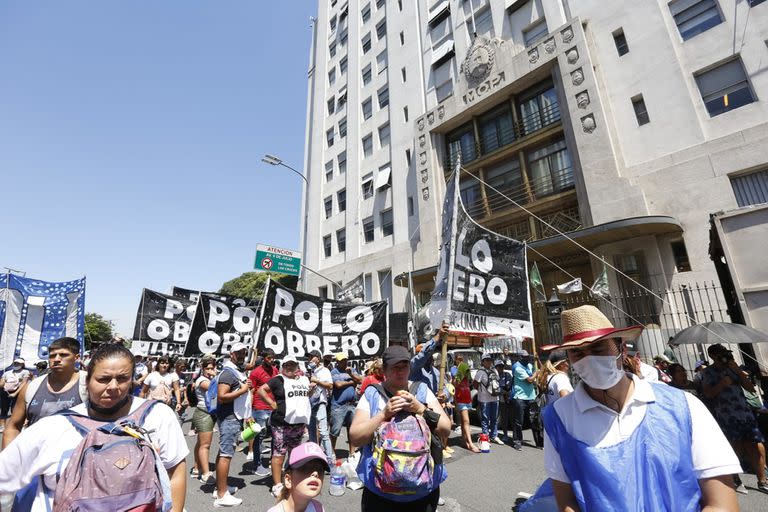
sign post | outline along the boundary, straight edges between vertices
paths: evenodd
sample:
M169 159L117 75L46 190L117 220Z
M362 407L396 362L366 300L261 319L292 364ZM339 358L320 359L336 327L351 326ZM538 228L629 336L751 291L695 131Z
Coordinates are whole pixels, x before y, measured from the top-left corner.
M301 267L301 253L299 252L258 243L257 247L254 268L261 271L271 271L284 274L299 276Z

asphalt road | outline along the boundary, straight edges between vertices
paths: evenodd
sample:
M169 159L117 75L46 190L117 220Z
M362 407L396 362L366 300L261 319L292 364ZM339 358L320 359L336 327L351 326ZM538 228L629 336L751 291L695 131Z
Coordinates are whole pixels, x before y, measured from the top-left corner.
M534 447L531 433L527 430L524 434L526 443L520 453L509 446L493 445L490 454L473 454L457 446L453 458L447 461L448 478L441 488L441 494L447 502L440 512L509 512L519 491L533 493L544 478L543 451ZM243 498L243 503L236 510L265 511L276 502L269 492L272 477L260 477L253 474L253 463L246 462L244 454L237 452L233 460L230 474L229 485L239 487L236 497ZM213 509L213 484L202 484L190 477L188 481L186 509L190 512L209 511ZM360 510L361 491L347 490L342 497L330 496L327 491L328 481L328 476L320 500L328 512ZM739 495L741 510L745 512L763 512L768 509L768 496L755 489L756 481L754 476L748 475L741 477L750 491L747 496ZM211 451L211 461L216 456L218 435L214 435L214 444ZM191 452L194 447L195 437L186 437ZM452 433L450 445L458 443L459 437ZM347 444L343 436L337 445L341 448ZM193 463L191 454L188 460L188 468ZM188 422L183 429L188 431Z

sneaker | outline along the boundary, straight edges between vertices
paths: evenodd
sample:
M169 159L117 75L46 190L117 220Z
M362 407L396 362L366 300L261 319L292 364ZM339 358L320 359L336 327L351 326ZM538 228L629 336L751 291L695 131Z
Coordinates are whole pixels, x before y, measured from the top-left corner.
M452 448L448 446L447 445L444 449L444 451L449 452L447 453L453 454L455 450Z
M522 444L519 442L514 442L513 444L513 448L518 451L522 451Z
M237 498L233 496L228 492L221 498L215 497L213 505L216 508L227 507L231 507L238 506L242 503L242 499Z
M757 487L758 490L764 492L764 493L768 493L768 480L762 482L758 482Z
M259 464L259 466L254 470L254 474L258 476L267 476L271 474L270 468L266 467L261 464Z
M457 434L461 434L462 433L461 426L457 426L454 430L453 428L453 432Z
M497 435L496 437L492 439L492 442L496 444L502 445L505 444Z
M249 462L254 460L254 455L252 451L251 451L246 455L245 459L248 463Z
M195 469L197 468L193 468L191 469L190 470L190 477L194 478L198 478L199 476L199 470Z
M233 495L237 493L238 489L238 487L232 486L228 486L227 490L225 494L225 498L228 495ZM213 493L212 494L214 498L218 498L217 489L214 489Z
M438 501L438 506L444 506L445 504L445 499L441 497L440 497Z
M443 450L443 459L448 459L452 458L452 454L446 450Z
M187 435L187 436L192 437L196 436L197 434L198 433L194 430L190 430Z
M199 481L202 483L211 483L215 482L215 473L211 471L199 477Z
M738 493L743 495L747 495L748 494L748 490L746 488L743 483L740 483L736 486L735 491Z
M276 498L279 496L283 488L283 484L275 484L271 489L270 493Z

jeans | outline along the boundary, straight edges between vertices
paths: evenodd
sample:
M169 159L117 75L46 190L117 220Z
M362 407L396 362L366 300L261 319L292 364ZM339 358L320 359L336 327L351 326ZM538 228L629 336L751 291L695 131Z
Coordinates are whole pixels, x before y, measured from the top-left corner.
M253 450L254 458L254 462L260 461L261 453L261 443L266 434L266 427L272 411L270 410L252 409L252 416L256 423L262 427L262 429L254 439Z
M330 439L329 425L328 420L328 407L326 403L317 403L312 408L312 412L308 428L309 432L309 441L320 444L324 451L330 465L335 464L335 456ZM320 443L318 443L318 433L320 438Z
M479 406L481 426L483 434L489 435L490 440L498 437L498 415L499 405L497 400L492 402L479 402Z
M334 405L331 406L331 411L330 432L331 436L336 437L340 435L342 428L351 426L352 420L355 413L355 403L346 403L348 404Z
M508 431L510 424L510 419L512 415L513 409L513 404L510 402L502 398L499 403L499 419L500 429L504 437L508 437Z
M222 457L233 458L237 439L241 431L241 420L238 420L233 413L233 415L223 418L218 418L217 421L219 429L220 446L219 447L219 456Z
M529 407L532 400L520 399L513 399L512 403L513 411L513 443L522 443L522 433L525 415Z

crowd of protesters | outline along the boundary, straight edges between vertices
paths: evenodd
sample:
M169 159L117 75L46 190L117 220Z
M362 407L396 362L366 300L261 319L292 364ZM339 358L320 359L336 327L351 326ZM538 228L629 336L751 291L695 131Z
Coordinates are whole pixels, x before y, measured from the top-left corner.
M365 511L392 510L434 511L444 503L439 487L446 477L443 463L455 453L448 443L452 428L460 435L460 445L470 453L481 452L481 440L523 450L523 429L531 429L536 447L543 447L550 488L561 510L585 510L588 500L617 499L616 490L584 481L603 479L622 464L637 463L632 445L617 442L656 435L642 414L673 430L675 441L686 441L671 457L680 457L682 470L666 476L680 484L674 491L648 476L631 492L643 494L660 485L676 504L664 510L688 510L691 503L717 503L730 510L735 499L728 492L747 492L739 476L743 467L757 475L757 490L768 492L764 438L755 416L763 407L751 376L736 364L730 351L720 344L708 347L709 361L698 361L692 379L670 350L653 358L653 366L642 360L634 342L639 330L612 330L612 336L587 336L567 322L574 313L564 313L565 343L534 355L524 350L482 354L477 369L461 355L439 367L445 326L411 352L400 346L388 347L382 357L365 362L355 372L346 353L309 352L301 361L291 355L278 359L269 348L255 354L245 344L235 343L224 357L207 356L191 360L135 355L118 343L105 345L82 359L78 340L64 337L50 344L48 362L31 369L19 358L0 377L3 435L0 456L0 493L15 493L14 510L50 510L67 478L66 466L86 435L80 424L118 424L126 418L133 418L126 430L147 441L158 458L157 494L128 490L177 511L183 511L187 482L187 446L181 426L184 416L191 420L190 436L196 436L189 476L215 486L212 505L217 508L242 505L228 479L235 451L244 451L253 474L271 480L270 491L277 503L273 510L321 511L320 494L326 474L342 460L354 465L363 488L360 507ZM429 451L428 473L394 477L386 472L388 436L400 435L389 425L410 421L430 434L408 442L425 444ZM610 448L614 462L583 467L573 457L593 457L590 447ZM473 436L469 416L476 409L482 434ZM616 426L616 415L627 416L627 432ZM209 452L216 434L219 448L212 465ZM347 445L336 445L342 431L346 430ZM593 310L580 313L607 323ZM40 433L53 430L63 434L55 439ZM669 413L687 403L684 415ZM657 463L671 462L669 453ZM707 455L698 451L708 442Z

